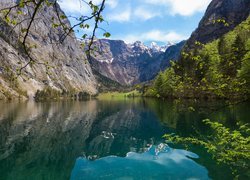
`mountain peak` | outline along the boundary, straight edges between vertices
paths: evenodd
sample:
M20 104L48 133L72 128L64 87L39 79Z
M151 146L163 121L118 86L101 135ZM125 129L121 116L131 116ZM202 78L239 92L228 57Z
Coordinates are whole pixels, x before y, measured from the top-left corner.
M194 46L196 40L197 41L203 43L207 43L212 41L220 37L234 28L243 21L246 20L249 15L250 9L250 1L248 0L213 0L208 7L206 11L204 16L200 22L198 27L192 34L190 38L187 42L188 47L191 48Z
M143 51L148 50L148 48L143 42L139 41L135 41L134 43L130 44L130 47L135 50L142 50Z
M167 44L161 46L157 44L157 43L153 41L152 43L151 41L150 48L150 49L154 51L155 52L165 52L170 46L174 45L174 43L168 42L167 43Z

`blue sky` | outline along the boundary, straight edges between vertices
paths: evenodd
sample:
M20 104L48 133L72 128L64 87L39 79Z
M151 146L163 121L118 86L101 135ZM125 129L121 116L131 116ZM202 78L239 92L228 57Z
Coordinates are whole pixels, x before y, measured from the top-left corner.
M100 25L102 28L111 33L110 39L121 39L128 43L131 43L138 40L146 43L154 41L163 43L172 42L178 42L189 37L198 25L198 24L211 0L106 0L106 6L103 14L106 21ZM89 14L90 10L82 0L59 0L61 7L68 15L79 16ZM97 34L100 39L103 33L103 30L99 30ZM94 3L99 4L102 0L93 0ZM71 19L71 24L75 23L73 19ZM79 35L86 32L79 32L78 37ZM86 31L88 33L92 30L90 29Z

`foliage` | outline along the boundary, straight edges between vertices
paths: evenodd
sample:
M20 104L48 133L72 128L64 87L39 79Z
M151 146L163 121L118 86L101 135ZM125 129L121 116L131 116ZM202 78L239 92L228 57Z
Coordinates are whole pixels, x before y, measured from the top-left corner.
M242 66L240 70L239 71L238 76L241 80L245 82L246 86L246 88L245 86L247 92L250 93L250 52L248 52L243 59L242 64Z
M197 47L187 52L183 51L178 62L172 62L171 67L163 72L160 72L154 81L153 85L146 90L145 96L185 98L221 98L236 99L245 97L249 98L250 72L250 53L249 55L250 47L250 16L248 19L240 24L236 28L218 39L206 44L202 44L199 42L194 43Z
M86 92L78 92L74 89L73 89L69 91L63 90L62 92L56 89L54 89L48 86L49 87L46 87L42 90L37 90L36 94L35 95L35 100L38 101L56 100L63 99L72 99L85 100L90 98L92 96Z
M40 101L41 100L57 99L59 99L61 95L60 91L57 90L50 87L46 87L45 89L41 90L37 90L36 94L35 95L35 99Z
M100 93L97 97L98 99L103 100L115 99L116 100L124 100L124 98L128 98L141 97L142 95L139 91L135 90L134 91L124 92L112 92Z
M210 136L197 138L193 137L181 137L177 135L171 134L163 135L167 140L175 143L179 143L184 144L189 146L191 144L198 145L204 147L207 151L207 152L212 154L213 158L219 163L223 163L229 165L234 175L238 177L240 173L248 173L249 169L250 153L250 129L247 124L239 126L239 130L231 130L225 127L221 124L217 122L213 122L207 119L203 121L212 129L212 133Z

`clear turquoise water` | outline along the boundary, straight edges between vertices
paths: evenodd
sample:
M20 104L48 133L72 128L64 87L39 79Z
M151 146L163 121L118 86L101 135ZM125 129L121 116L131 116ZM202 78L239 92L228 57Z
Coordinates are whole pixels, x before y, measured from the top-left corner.
M95 100L80 102L46 102L41 103L29 102L22 103L14 102L8 103L0 101L0 180L10 180L29 179L33 180L94 179L208 179L232 179L230 169L221 165L217 165L203 149L195 147L186 152L181 145L166 144L162 136L166 133L177 133L184 136L192 135L197 131L207 134L207 127L202 123L202 119L209 118L220 122L233 129L237 121L248 122L250 113L249 103L243 103L236 105L228 106L223 102L167 102L151 99L131 99L103 101ZM191 105L196 111L190 110Z
M199 158L196 154L183 150L173 149L169 147L165 144L160 144L157 146L152 146L147 150L143 153L139 153L131 152L126 155L126 157L110 156L105 157L98 159L94 161L90 161L85 158L78 158L76 162L73 170L71 175L71 179L137 179L205 179L209 179L207 169L189 158Z

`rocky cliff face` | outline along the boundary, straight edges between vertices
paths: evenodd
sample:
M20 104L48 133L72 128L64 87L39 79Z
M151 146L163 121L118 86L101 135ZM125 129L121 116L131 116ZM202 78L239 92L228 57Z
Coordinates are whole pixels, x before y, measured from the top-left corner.
M120 40L113 40L101 39L96 42L95 45L97 47L98 51L92 54L91 65L94 70L98 72L102 75L111 79L123 85L132 85L138 83L147 81L153 79L157 75L159 71L164 70L169 64L170 60L174 60L178 59L179 54L184 44L184 41L176 45L170 45L163 47L158 46L154 43L149 47L138 41L132 44L127 44Z
M56 43L63 32L63 28L52 28L53 23L51 19L54 18L55 23L58 23L56 11L54 7L43 7L39 12L34 23L31 28L27 42L30 45L35 45L35 48L31 48L31 56L37 63L31 66L28 66L23 72L22 76L18 77L17 83L13 84L9 76L11 72L15 72L22 65L26 64L29 61L27 57L19 46L20 42L21 27L14 28L12 32L13 27L8 25L0 18L0 93L0 97L6 97L7 95L16 96L20 95L20 92L26 91L29 96L33 96L38 89L42 89L46 86L49 86L59 90L85 91L93 94L96 93L96 82L89 64L86 60L86 58L74 34L70 34L64 41L63 43ZM0 3L0 8L7 7L13 4L13 0L8 0ZM40 64L47 62L52 68L47 72L46 67ZM70 26L69 20L65 19L64 22L66 26ZM63 12L59 9L59 15L63 15ZM22 26L25 27L25 20Z
M248 0L213 0L208 7L204 16L200 22L198 27L192 34L190 39L188 40L187 45L191 48L195 41L198 41L202 43L207 43L220 37L234 28L243 21L246 20L249 15L250 11L250 1ZM225 22L221 21L219 20L225 20Z

